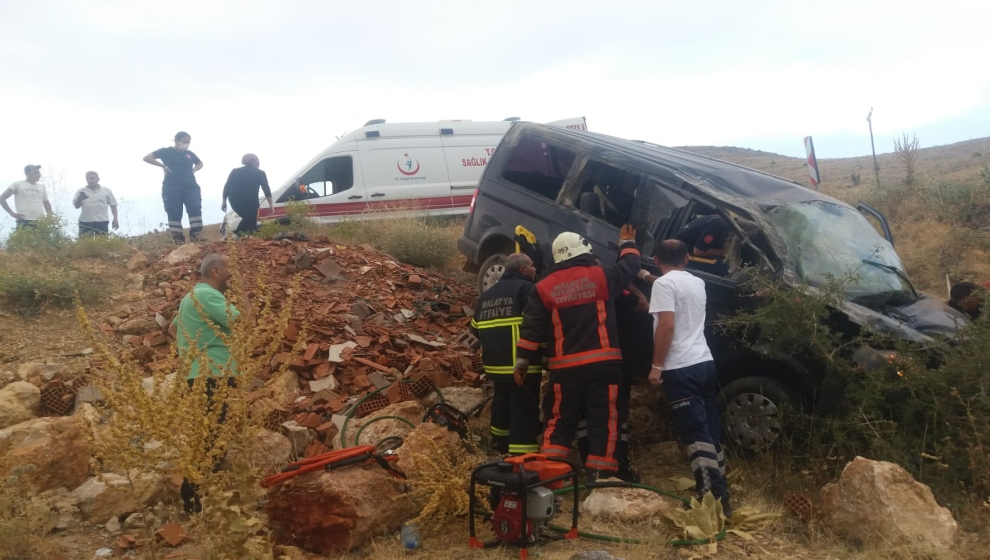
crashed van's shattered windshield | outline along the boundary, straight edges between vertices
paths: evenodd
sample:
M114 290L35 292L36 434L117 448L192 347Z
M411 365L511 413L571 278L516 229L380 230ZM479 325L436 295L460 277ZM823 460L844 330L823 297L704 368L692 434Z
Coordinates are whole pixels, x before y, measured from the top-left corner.
M845 292L852 300L868 305L901 304L915 298L915 293L903 271L903 267L891 244L882 237L859 212L846 207L822 201L814 201L780 206L769 212L771 222L785 242L788 252L796 264L798 274L810 286L821 286L831 277L844 282Z

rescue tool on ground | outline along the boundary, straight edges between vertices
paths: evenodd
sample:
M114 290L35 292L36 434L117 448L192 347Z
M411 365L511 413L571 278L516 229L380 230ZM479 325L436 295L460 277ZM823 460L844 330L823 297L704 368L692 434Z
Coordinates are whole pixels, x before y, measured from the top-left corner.
M368 465L376 464L397 478L406 479L405 474L390 465L399 459L392 451L378 453L375 446L369 445L337 450L318 455L289 464L278 473L266 477L259 483L262 487L266 488L302 474L322 470L329 471L346 466L359 464Z

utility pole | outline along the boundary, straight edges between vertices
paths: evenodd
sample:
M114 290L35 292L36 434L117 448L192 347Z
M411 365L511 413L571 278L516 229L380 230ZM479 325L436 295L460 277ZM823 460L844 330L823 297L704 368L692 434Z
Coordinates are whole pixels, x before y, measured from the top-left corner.
M874 167L876 178L877 188L880 189L879 168L876 156L875 149L873 134L872 129L872 122L871 118L872 116L873 108L871 107L870 111L866 119L868 121L870 133L872 154L873 156Z

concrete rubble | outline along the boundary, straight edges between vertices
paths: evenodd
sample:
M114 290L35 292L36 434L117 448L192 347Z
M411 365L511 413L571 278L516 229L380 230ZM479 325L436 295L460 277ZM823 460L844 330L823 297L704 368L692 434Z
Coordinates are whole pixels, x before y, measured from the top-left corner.
M326 238L302 239L292 236L276 240L245 239L237 242L245 286L254 287L259 273L276 294L287 294L294 277L302 275L290 323L281 334L280 347L268 369L246 383L251 414L263 420L251 461L266 473L277 472L290 461L358 444L374 444L389 436L405 436L418 448L429 439L454 457L464 443L451 431L422 421L426 408L443 394L444 400L465 412L484 400L477 340L467 334L476 293L451 279L398 262L367 247L344 247ZM54 531L89 523L121 536L155 519L146 517L150 505L178 491L169 482L145 473L132 473L139 492L134 497L121 473L96 476L90 469L90 441L104 441L107 428L103 394L90 378L107 370L103 357L90 350L67 356L83 357L85 372L66 364L24 363L0 377L0 462L6 469L0 476L16 476L34 500L45 530ZM266 508L275 529L315 553L351 549L415 516L415 506L402 496L404 485L381 469L347 468L331 473L312 473L271 489ZM154 391L154 373L161 373L169 384L178 382L174 321L181 300L197 281L200 258L210 252L226 252L226 243L206 245L184 244L157 261L135 251L128 263L127 290L111 297L118 305L96 322L123 358L143 366L145 391ZM414 480L421 472L409 450L400 462ZM225 460L229 464L243 459L234 450ZM275 297L275 312L286 299Z
M281 347L267 372L249 382L249 403L255 413L263 415L265 428L288 437L294 455L311 456L332 449L339 429L331 420L355 407L352 425L360 427L358 420L397 403L417 400L448 387L453 406L469 408L483 399L479 384L482 365L467 331L476 294L444 276L414 268L368 248L341 246L326 238L300 240L292 237L278 240L243 239L237 243L245 286L255 286L257 275L264 270L264 281L276 290L287 290L295 275L303 275L290 324L282 333ZM136 254L132 259L135 284L140 274L146 287L159 286L138 302L126 305L107 317L101 329L109 335L122 337L124 358L143 363L149 376L155 371L174 372L178 363L173 351L174 329L169 329L182 298L197 281L199 257L210 252L226 252L226 244L217 243L207 246L183 245L162 259L142 267ZM292 378L270 380L283 364L287 364ZM368 429L369 436L382 431L373 426ZM87 393L86 400L98 398L95 393ZM276 311L282 301L274 301Z
M949 509L938 505L929 487L917 481L899 465L857 457L846 465L837 483L826 485L821 492L821 505L826 524L837 534L856 542L895 547L912 546L927 550L944 551L954 544L959 528Z

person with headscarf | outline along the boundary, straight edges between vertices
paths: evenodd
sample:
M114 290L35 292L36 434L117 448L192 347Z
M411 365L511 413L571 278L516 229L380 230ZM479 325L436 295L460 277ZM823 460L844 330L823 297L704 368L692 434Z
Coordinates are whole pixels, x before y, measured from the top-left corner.
M258 195L259 186L262 189L270 210L274 215L274 207L272 195L266 173L260 169L260 160L255 154L247 154L242 157L242 166L231 171L223 190L221 209L226 212L228 199L233 210L241 217L241 221L233 233L238 235L257 231L260 206Z

